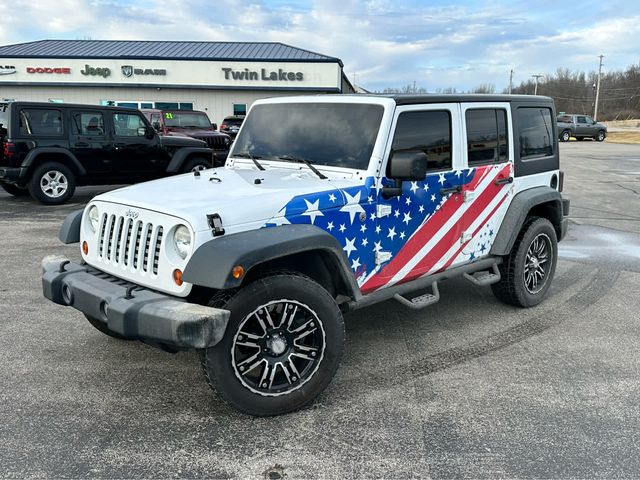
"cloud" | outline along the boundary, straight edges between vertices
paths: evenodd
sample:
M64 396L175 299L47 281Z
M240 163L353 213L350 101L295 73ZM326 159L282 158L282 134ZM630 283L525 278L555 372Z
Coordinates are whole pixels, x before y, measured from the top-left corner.
M525 80L535 73L552 73L559 67L583 70L594 69L600 52L606 55L605 64L612 68L623 68L636 61L640 43L640 17L631 2L584 0L579 11L564 2L540 0L534 10L528 0L496 1L469 0L453 4L438 0L430 1L426 7L422 0L316 0L309 2L294 0L230 0L223 3L206 0L140 0L14 0L12 8L3 10L5 16L0 27L0 43L15 43L50 38L72 38L282 42L342 59L350 79L355 72L357 82L370 89L416 84L429 89L452 87L465 91L481 83L493 83L500 89L506 85L511 67L516 71L516 81Z

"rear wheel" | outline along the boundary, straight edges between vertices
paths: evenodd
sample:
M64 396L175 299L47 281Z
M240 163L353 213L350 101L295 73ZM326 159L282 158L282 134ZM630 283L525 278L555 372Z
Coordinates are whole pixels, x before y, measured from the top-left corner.
M187 161L182 169L184 173L200 171L207 169L212 168L212 162L204 158L200 157L196 157Z
M46 205L57 205L65 203L72 197L75 190L76 184L75 176L71 170L63 164L56 162L48 162L39 166L33 171L28 186L30 194L33 198Z
M86 319L88 320L90 324L102 333L116 339L123 340L132 340L125 337L109 329L106 322L104 322L94 317L85 314Z
M232 311L224 338L216 345L205 350L202 356L202 366L210 384L227 403L245 413L261 416L276 415L296 410L311 402L328 386L337 369L343 352L345 332L342 315L334 299L318 284L307 277L296 274L280 274L260 279L246 286L225 302L224 308Z
M595 138L596 141L600 142L604 141L606 136L604 131L600 130L597 134Z
M570 139L571 135L569 130L566 130L562 132L560 136L560 140L563 142L568 142Z
M548 218L530 217L523 227L510 253L499 267L501 275L501 280L492 286L493 293L500 300L508 304L523 307L533 307L542 301L548 290L555 272L557 260L557 239L555 230Z
M15 196L26 196L30 194L26 186L20 186L3 182L0 182L0 186L8 193Z

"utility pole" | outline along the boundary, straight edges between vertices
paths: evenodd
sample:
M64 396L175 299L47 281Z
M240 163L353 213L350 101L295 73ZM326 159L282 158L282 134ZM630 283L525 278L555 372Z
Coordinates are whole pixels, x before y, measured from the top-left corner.
M508 93L511 94L512 94L513 76L514 72L512 68L510 71L510 74L509 86Z
M601 78L602 62L604 55L600 54L602 55L599 55L599 65L597 81L596 94L593 120L597 122L599 95Z
M531 76L535 78L535 86L534 95L537 95L538 87L538 82L539 78L545 77L543 76L545 75L536 74Z

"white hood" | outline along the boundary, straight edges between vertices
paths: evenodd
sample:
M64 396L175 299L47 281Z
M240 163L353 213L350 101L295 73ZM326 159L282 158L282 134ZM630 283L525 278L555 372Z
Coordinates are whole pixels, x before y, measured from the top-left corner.
M195 231L209 230L206 215L217 213L222 217L224 229L243 230L239 225L246 224L264 223L271 218L276 217L283 207L295 196L321 192L334 192L337 200L335 206L344 205L345 199L338 189L355 186L362 183L356 180L338 179L320 179L310 171L284 168L261 171L254 169L217 168L200 172L200 176L189 173L126 187L99 195L95 200L120 204L163 213L181 218L189 222Z

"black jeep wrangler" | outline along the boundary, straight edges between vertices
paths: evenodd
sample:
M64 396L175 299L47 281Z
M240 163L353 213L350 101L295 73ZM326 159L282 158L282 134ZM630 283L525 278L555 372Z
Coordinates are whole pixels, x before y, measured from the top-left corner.
M62 204L70 199L77 185L130 184L213 166L213 151L202 141L186 137L160 137L142 113L136 110L114 107L26 102L0 103L0 186L9 193L17 196L30 194L35 199L46 205Z

